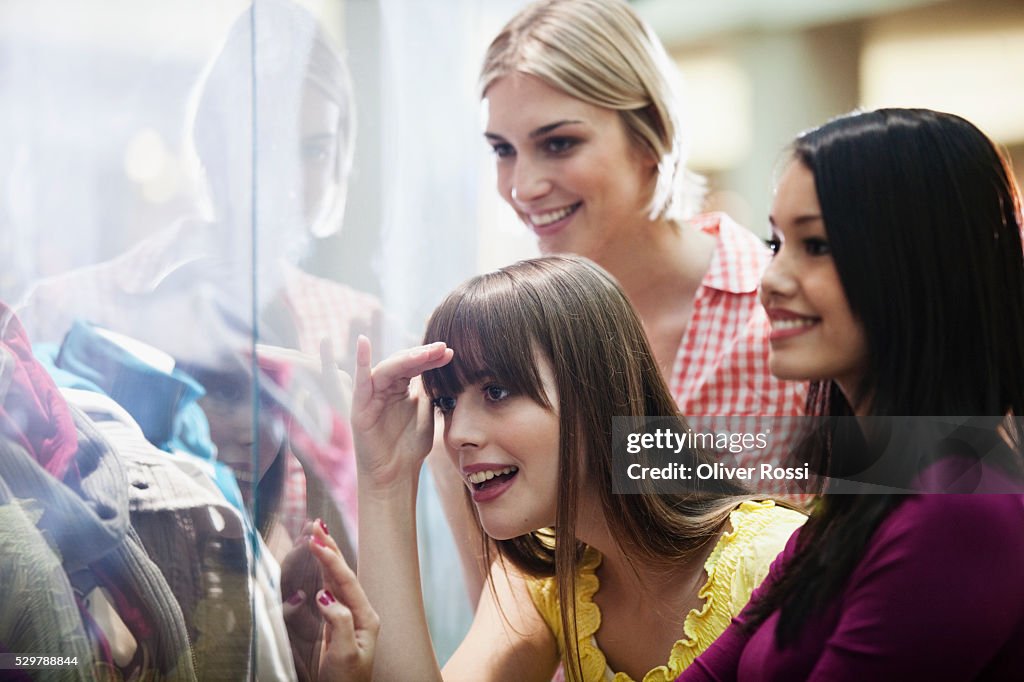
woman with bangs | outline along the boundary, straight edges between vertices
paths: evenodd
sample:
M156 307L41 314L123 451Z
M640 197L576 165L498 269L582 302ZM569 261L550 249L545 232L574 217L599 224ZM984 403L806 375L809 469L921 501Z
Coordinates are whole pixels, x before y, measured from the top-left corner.
M666 385L637 316L616 282L595 264L578 257L551 257L521 262L471 280L452 292L431 317L423 346L392 356L371 369L369 342L358 344L352 419L358 454L361 550L358 576L381 622L374 674L378 679L550 680L561 662L568 680L672 680L725 629L804 516L768 501L758 501L733 482L703 489L657 489L649 480L634 494L613 494L613 418L626 417L630 429L642 430L644 416L660 417L682 432L687 428ZM441 672L437 665L424 618L418 567L414 512L418 475L433 442L434 408L444 416L444 448L460 473L485 552L497 553L468 635ZM330 573L343 569L329 536L313 526L314 549ZM707 459L704 452L680 453L691 466Z

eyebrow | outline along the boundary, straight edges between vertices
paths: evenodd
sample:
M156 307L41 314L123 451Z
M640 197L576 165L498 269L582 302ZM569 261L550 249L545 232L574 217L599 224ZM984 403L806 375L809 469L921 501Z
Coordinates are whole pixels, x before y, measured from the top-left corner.
M793 218L792 225L799 226L809 223L823 220L820 213L816 213L812 214L806 214L800 215L794 219ZM773 215L769 215L768 221L773 227L777 227L777 223Z
M567 125L584 123L579 120L561 120L537 128L529 133L528 138L533 139L545 135L560 127ZM485 131L484 136L489 139L504 141L505 138L495 133Z

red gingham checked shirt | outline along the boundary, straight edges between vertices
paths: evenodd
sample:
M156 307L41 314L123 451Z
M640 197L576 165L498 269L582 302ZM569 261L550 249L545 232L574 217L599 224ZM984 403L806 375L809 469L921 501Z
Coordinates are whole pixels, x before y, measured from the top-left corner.
M700 215L691 221L694 226L718 239L710 267L697 291L691 319L685 331L672 370L670 387L683 415L691 416L801 415L803 411L806 389L806 383L781 381L771 375L768 365L768 347L769 321L758 299L758 291L761 275L771 259L771 252L755 235L720 212Z
M778 380L770 373L768 364L770 323L757 297L760 278L771 259L771 252L756 236L719 212L696 217L691 223L706 233L718 237L710 266L695 297L693 314L684 335L674 363L670 384L672 393L693 430L750 434L768 433L768 448L748 449L728 455L735 466L760 468L762 462L777 466L790 463L790 451L798 441L798 425L792 420L772 420L755 417L784 417L803 415L808 383ZM794 481L762 480L749 481L755 491L785 496L799 504L809 501ZM733 418L701 420L700 416Z

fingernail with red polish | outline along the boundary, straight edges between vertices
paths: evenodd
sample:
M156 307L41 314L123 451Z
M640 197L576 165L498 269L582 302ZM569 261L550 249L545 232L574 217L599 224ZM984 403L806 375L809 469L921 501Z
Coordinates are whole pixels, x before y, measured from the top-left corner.
M334 597L329 590L324 590L318 599L318 600L322 605L327 606L336 601Z
M329 535L328 527L326 526L325 522L321 519L317 519L317 523L318 522L320 527L324 533L325 535Z
M287 602L292 605L297 605L301 604L305 597L303 590L298 590L288 597Z

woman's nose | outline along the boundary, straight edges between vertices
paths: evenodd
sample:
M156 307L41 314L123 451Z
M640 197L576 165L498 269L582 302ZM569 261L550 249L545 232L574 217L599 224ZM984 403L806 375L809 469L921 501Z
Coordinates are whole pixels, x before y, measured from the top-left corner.
M450 449L457 451L469 448L481 448L485 441L485 433L478 415L471 405L458 405L445 418L445 440Z
M542 165L531 160L525 155L520 155L516 160L516 164L512 173L511 192L512 201L520 208L525 208L529 204L543 198L552 189L552 183L548 178L545 170Z
M796 281L791 269L791 265L785 255L780 252L772 259L762 276L760 287L760 296L762 304L766 308L770 307L771 303L792 296L797 287Z

